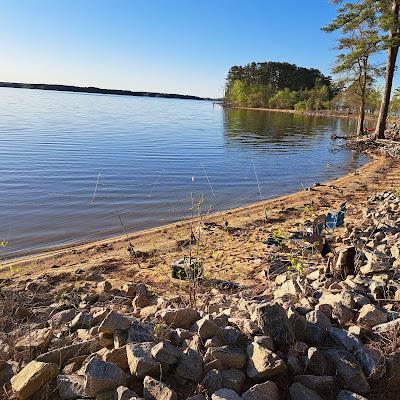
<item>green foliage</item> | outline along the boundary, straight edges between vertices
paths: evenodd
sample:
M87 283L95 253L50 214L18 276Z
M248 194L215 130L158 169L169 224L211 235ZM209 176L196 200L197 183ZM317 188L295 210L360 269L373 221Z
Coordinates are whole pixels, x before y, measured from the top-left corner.
M288 270L289 272L293 270L295 270L301 274L304 274L304 265L301 261L300 258L292 256L289 256L288 259L290 263Z
M308 101L301 109L309 109L326 108L327 104L326 101L330 99L334 93L331 86L331 81L330 77L326 77L317 69L309 69L286 63L270 62L264 63L252 63L245 66L234 66L229 70L226 82L226 90L225 101L235 106L250 107L263 107L281 109L295 109L298 102Z

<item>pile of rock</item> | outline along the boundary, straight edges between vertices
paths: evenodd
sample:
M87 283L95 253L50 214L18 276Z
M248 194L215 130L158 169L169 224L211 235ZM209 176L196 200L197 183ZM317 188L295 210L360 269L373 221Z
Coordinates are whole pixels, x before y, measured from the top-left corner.
M361 152L371 152L380 154L384 156L396 159L400 159L400 141L397 143L391 140L376 140L371 137L364 137L351 140L347 141L346 146L354 150Z
M400 328L400 314L395 306L400 297L399 267L400 263L400 200L394 193L381 193L372 197L364 210L364 219L347 226L338 239L338 255L329 269L324 266L307 271L277 275L263 293L256 295L248 290L227 293L222 289L213 288L198 295L201 306L196 309L183 306L179 296L167 300L149 293L145 285L130 283L114 289L109 281L87 281L78 289L56 294L57 300L45 307L19 308L12 312L19 323L18 328L0 336L0 382L8 396L23 399L96 399L129 400L139 398L147 400L203 399L222 400L275 400L366 399L372 393L383 393L383 382L386 399L400 390L400 348L397 333Z

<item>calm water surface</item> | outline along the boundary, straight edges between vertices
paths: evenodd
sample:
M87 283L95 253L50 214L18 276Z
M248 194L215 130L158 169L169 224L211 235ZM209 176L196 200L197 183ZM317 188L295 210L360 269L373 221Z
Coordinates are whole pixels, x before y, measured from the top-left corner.
M224 110L210 102L70 93L20 89L0 88L0 239L9 242L1 251L3 255L16 256L69 243L85 242L122 233L117 211L129 231L136 231L178 220L188 214L192 197L196 203L202 195L205 200L205 208L217 211L296 191L305 186L337 177L365 163L367 159L348 150L338 149L338 141L334 142L329 138L333 132L341 135L355 129L353 120L300 116L286 113L239 110Z

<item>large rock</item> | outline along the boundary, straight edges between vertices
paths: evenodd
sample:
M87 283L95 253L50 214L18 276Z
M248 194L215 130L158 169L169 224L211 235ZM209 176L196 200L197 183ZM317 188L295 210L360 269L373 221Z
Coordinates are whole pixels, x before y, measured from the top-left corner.
M337 390L337 386L336 381L334 376L330 376L304 375L298 375L294 377L294 381L300 383L304 386L319 393L328 394L335 392Z
M291 399L294 400L323 400L323 398L319 396L316 392L304 386L300 383L299 382L295 382L289 387L289 391Z
M341 390L343 391L340 391L336 399L337 400L367 400L366 398L360 395L346 390Z
M61 399L72 399L88 397L85 388L85 377L78 375L58 375L57 380L57 388Z
M119 386L127 386L127 376L122 369L121 369L115 364L103 361L95 357L93 357L84 367L82 371L85 377L85 390L88 395L93 397L100 393L101 393L115 389Z
M37 358L38 361L57 364L63 367L71 358L83 355L88 355L95 352L100 349L100 345L96 339L92 339L90 340L70 345L41 354Z
M129 367L131 374L138 378L143 378L147 375L157 376L160 371L160 364L153 358L151 354L151 350L154 346L154 342L144 342L142 343L131 343L126 346L127 355Z
M19 367L18 362L12 361L10 360L4 365L0 369L0 387L10 382L11 378L19 372Z
M321 330L326 331L331 328L331 322L329 318L321 311L317 310L314 310L306 314L306 320L311 323L316 324Z
M73 332L79 329L90 329L92 326L93 320L93 316L90 314L86 312L82 312L78 314L77 314L73 320L72 319L70 328L72 332Z
M127 356L126 346L123 346L123 347L115 349L105 352L102 356L103 361L110 362L115 364L120 368L123 370L127 370L129 367Z
M202 340L206 340L216 336L218 337L222 337L222 334L220 329L219 326L212 321L206 318L202 318L194 323L192 327L191 326L191 331L197 333L200 337Z
M334 327L332 327L329 332L331 338L337 345L341 346L348 351L352 352L356 350L362 346L362 342L360 340L356 335L349 333L346 329L342 329Z
M171 342L167 341L163 341L154 346L151 351L152 356L159 362L161 363L170 365L175 364L178 362L182 354L182 350L174 346Z
M177 400L177 395L174 390L173 390L163 383L149 376L146 376L143 383L143 396L144 400Z
M53 379L58 374L58 366L54 364L35 361L31 361L17 374L11 378L11 387L17 397L22 400L28 399L41 389L45 384Z
M247 359L245 353L240 349L236 347L228 346L222 346L220 347L209 348L206 353L205 358L206 361L219 360L225 368L229 368L242 369L246 364Z
M309 371L315 375L326 375L329 371L329 365L327 361L323 351L315 347L310 347L307 352L306 360L305 361L307 371Z
M2 369L5 364L6 364L9 359L9 353L4 350L0 348L0 370Z
M287 314L288 316L289 322L295 335L295 338L299 341L304 341L306 338L307 321L305 317L298 312L296 311L294 307L290 307L288 310Z
M373 380L371 381L376 381L384 375L386 371L385 358L384 356L378 349L362 346L353 354L361 366L367 378Z
M361 367L357 361L351 354L346 351L334 349L328 349L325 353L328 358L332 363L335 369L336 374L341 378L344 383L345 387L350 390L360 394L369 393L370 387L364 374Z
M53 330L50 328L45 328L29 331L15 344L15 348L19 351L30 350L46 350L50 343L53 336Z
M232 369L227 369L222 371L222 384L223 388L231 389L238 393L241 393L245 382L245 375L243 371L238 369L230 368Z
M234 391L230 389L220 389L218 390L212 394L211 399L212 400L241 400L241 397Z
M368 262L360 268L360 272L365 275L381 272L388 271L390 268L390 259L385 254L376 251L372 252L370 251L364 250L364 254Z
M214 369L213 369L207 373L204 377L201 383L204 388L206 389L209 394L211 394L220 389L223 387L222 380L222 375L218 370Z
M132 321L129 318L114 311L110 311L99 326L99 332L105 332L112 333L117 330L125 330L129 329L130 326Z
M400 328L400 318L381 324L377 325L372 328L373 332L381 334L393 333L399 330Z
M254 342L247 346L247 352L248 360L246 372L248 377L256 381L261 381L269 378L282 372L286 370L286 366L283 360L281 359L274 353L268 349L259 345L258 343Z
M270 336L277 345L284 345L292 343L294 341L295 337L293 330L289 322L285 309L279 304L275 302L263 303L256 308L251 318L255 320L264 334Z
M189 381L197 383L201 381L203 372L203 365L201 356L195 351L189 348L184 350L177 365L176 369L176 373L179 377Z
M141 324L137 321L132 321L132 322L129 328L127 342L130 343L135 343L150 342L154 340L154 338L148 327L145 326Z
M244 393L242 395L242 400L279 400L279 392L278 388L275 383L271 381L268 381L263 383L254 385Z
M187 329L191 327L195 321L201 318L199 314L196 310L189 308L182 308L180 309L165 309L156 314L161 318L162 322L173 327L178 328L182 328Z
M369 327L373 327L387 322L387 313L378 307L372 304L366 304L360 309L359 314L357 321L359 324L368 326Z

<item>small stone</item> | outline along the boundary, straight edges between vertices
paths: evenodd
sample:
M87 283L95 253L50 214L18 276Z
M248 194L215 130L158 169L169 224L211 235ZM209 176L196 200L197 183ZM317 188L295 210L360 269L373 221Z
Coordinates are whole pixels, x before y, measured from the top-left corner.
M279 391L277 386L273 381L268 381L263 383L254 385L244 393L243 392L242 399L245 400L279 400Z
M13 376L17 374L19 370L18 362L13 361L9 361L3 365L0 369L0 386L2 386L9 383Z
M44 385L55 377L58 372L58 366L54 364L46 363L35 361L31 361L17 374L11 378L11 387L17 397L22 400L28 399L41 389Z
M165 384L149 376L146 376L143 383L143 396L144 400L177 400L177 395L174 390L170 388Z

